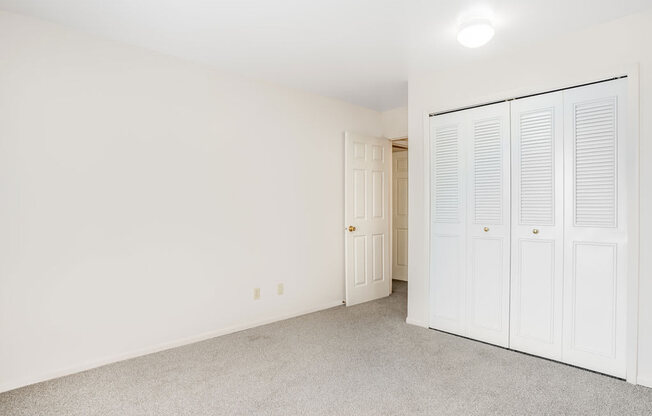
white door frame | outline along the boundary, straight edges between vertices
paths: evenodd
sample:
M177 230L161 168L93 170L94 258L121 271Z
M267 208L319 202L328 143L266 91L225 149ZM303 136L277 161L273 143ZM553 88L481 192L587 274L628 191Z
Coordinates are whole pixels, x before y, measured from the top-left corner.
M446 107L432 108L422 114L424 179L424 209L425 217L424 244L426 256L426 267L425 274L428 311L430 310L430 220L430 114L456 110L546 92L564 89L627 75L627 104L628 108L627 135L632 150L630 172L634 174L631 181L628 181L628 194L631 198L627 208L628 222L628 238L629 242L627 288L627 335L626 340L627 382L637 385L638 359L639 288L640 244L640 137L640 109L639 102L640 86L639 65L618 66L608 71L598 71L581 78L570 78L561 82L550 82L480 97L476 99L464 99L447 104Z

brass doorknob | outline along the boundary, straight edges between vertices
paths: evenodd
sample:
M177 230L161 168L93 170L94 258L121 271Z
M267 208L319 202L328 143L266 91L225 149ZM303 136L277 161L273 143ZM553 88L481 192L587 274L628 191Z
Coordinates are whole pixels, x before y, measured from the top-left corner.
M538 229L534 229L532 230L533 234L538 234L539 232L539 230Z
M484 232L488 232L489 230L489 228L488 227L484 227L483 231L484 229Z
M356 227L354 226L349 226L348 229L349 232L353 232L356 231Z

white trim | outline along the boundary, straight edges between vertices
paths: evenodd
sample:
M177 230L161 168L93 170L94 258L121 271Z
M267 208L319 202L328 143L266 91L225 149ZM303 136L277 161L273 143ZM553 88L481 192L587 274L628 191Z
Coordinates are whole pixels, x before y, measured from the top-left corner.
M412 325L425 328L428 328L428 323L423 321L415 320L414 320L409 317L406 318L406 323Z
M639 63L631 65L619 65L608 71L597 71L588 77L571 77L565 82L544 82L534 86L518 88L471 99L454 100L443 106L428 109L423 113L424 175L425 233L426 277L428 322L430 318L430 163L430 141L429 124L430 114L506 100L547 91L558 90L626 75L628 82L628 135L635 141L636 155L632 169L637 174L631 184L633 193L632 198L635 202L629 204L628 232L629 240L627 315L627 350L626 354L627 366L627 382L634 384L638 383L652 386L652 380L640 380L638 376L638 349L640 258L639 248L640 238L640 106Z
M425 292L427 295L427 308L426 323L425 327L430 327L431 316L430 313L430 298L431 290L430 286L431 274L431 266L430 262L431 258L430 241L431 234L430 227L431 221L430 216L431 212L431 200L430 191L431 181L430 174L431 170L430 165L430 112L425 112L422 116L424 121L422 126L423 130L423 161L425 180L423 186L425 210L424 245L425 264L426 268L425 272L426 277ZM408 247L408 266L410 256ZM408 152L408 165L410 156ZM408 296L409 294L409 284L408 286ZM409 224L409 216L408 218L408 226ZM409 304L409 296L408 298L408 306Z
M0 393L37 383L77 373L110 364L170 349L245 330L264 325L331 308L342 305L342 300L327 302L318 307L308 308L300 311L276 316L276 317L257 320L247 323L230 326L223 328L210 331L197 335L166 342L153 346L139 349L74 366L46 373L40 376L7 383L0 385Z
M626 76L635 76L638 80L638 64L632 65L620 65L615 67L609 71L598 71L592 75L584 77L572 77L564 82L542 82L534 86L516 88L497 93L490 94L471 99L452 100L444 106L435 107L430 109L424 113L427 117L431 114L452 111L469 107L484 105L488 103L493 103L545 92L571 88L581 85L607 80L615 77Z
M652 388L652 378L638 376L638 384L644 386L651 388Z
M393 251L394 247L393 232L393 191L394 193L393 184L394 175L393 164L394 157L393 154L392 139L386 139L390 141L390 164L389 171L390 169L389 180L389 198L388 211L389 233L389 280L390 278L389 287L389 295L393 294Z
M638 352L639 312L640 250L639 246L640 242L640 104L639 65L635 64L627 72L627 92L628 118L627 135L633 139L632 144L634 148L634 159L629 171L634 173L632 180L629 182L630 188L628 193L630 200L628 204L628 252L627 311L627 332L626 336L627 342L626 348L627 372L626 378L629 383L638 384Z

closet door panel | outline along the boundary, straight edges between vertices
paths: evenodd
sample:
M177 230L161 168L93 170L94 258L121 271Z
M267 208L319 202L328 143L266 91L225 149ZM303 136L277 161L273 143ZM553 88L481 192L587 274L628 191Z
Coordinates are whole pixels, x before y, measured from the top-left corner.
M510 348L556 360L561 360L562 340L563 245L563 94L559 92L512 101L511 106L512 160L512 254L511 279Z
M543 240L533 241L524 238L516 241L515 266L515 272L518 276L518 281L514 280L512 294L514 307L512 315L512 331L511 348L538 355L545 355L549 358L561 359L560 349L561 345L559 334L561 329L554 319L562 312L556 308L555 254L556 240ZM559 347L559 351L554 350L555 345Z
M472 259L469 290L471 315L469 319L473 326L471 334L477 336L482 331L490 331L501 332L504 324L503 317L504 310L503 306L505 301L503 297L505 266L503 262L505 257L504 241L502 237L487 238L473 237L470 244L471 257ZM500 341L497 337L494 342L499 343ZM493 339L486 337L487 342Z
M437 235L433 240L432 270L433 274L431 292L432 306L431 327L464 335L463 324L464 287L460 279L463 275L460 265L463 258L463 242L461 237L453 235Z
M563 361L572 364L620 377L626 377L625 343L626 339L627 220L626 215L627 187L626 156L628 152L625 136L626 98L626 80L617 80L570 90L564 92L565 130L565 242L566 248L565 269Z
M464 136L466 132L463 113L453 113L446 115L430 118L430 150L431 154L430 179L431 192L430 223L430 327L461 335L466 335L465 301L466 297L465 279L466 275L465 262L466 217L465 152Z
M510 252L509 227L510 209L509 200L510 188L509 103L501 103L467 111L469 134L468 166L466 178L468 184L469 196L467 228L467 328L469 337L502 346L507 347L509 336L509 263Z

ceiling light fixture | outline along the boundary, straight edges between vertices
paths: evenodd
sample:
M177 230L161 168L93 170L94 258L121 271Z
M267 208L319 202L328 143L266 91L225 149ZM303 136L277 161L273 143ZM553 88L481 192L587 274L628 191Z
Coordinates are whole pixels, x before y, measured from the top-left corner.
M470 48L476 48L484 45L490 41L493 37L495 32L491 22L487 19L473 19L462 24L459 29L457 37L458 42L464 46Z

